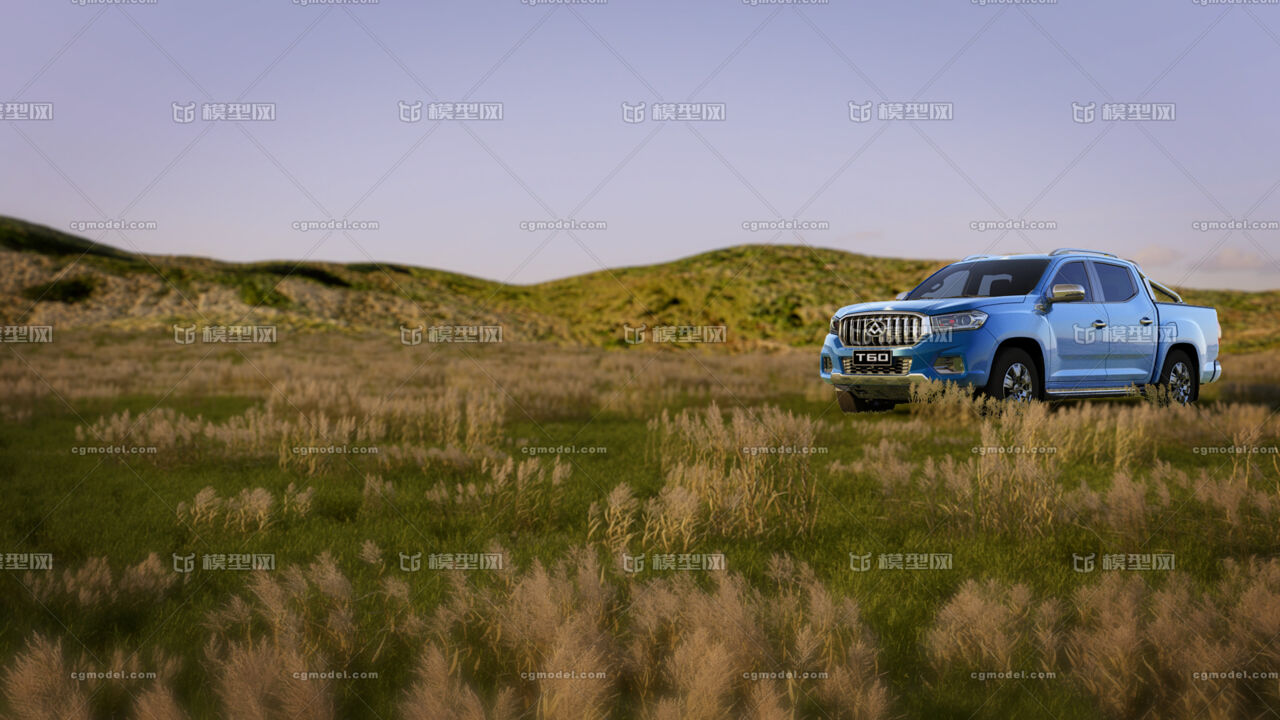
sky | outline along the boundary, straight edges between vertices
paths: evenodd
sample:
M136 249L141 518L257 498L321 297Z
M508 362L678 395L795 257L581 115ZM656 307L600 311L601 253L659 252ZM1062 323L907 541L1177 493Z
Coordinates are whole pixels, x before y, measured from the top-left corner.
M1275 142L1280 62L1280 5L1180 0L1065 0L1054 4L959 0L793 4L734 0L614 0L547 4L532 0L317 2L281 0L156 0L150 4L7 0L0 14L9 30L0 52L0 212L135 251L249 260L385 261L439 268L514 283L531 283L619 266L656 263L741 243L801 244L883 256L941 258L1083 246L1137 259L1156 280L1199 288L1280 288L1280 143Z

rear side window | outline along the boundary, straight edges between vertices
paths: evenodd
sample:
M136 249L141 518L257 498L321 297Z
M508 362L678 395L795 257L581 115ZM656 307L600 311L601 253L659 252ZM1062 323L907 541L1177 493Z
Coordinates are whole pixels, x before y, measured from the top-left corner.
M1053 285L1064 284L1074 284L1082 286L1085 291L1084 302L1094 302L1094 295L1092 285L1083 262L1078 260L1064 264L1057 273L1050 287L1051 292Z
M1095 262L1094 266L1099 280L1101 293L1104 302L1121 302L1129 300L1136 294L1137 288L1133 280L1132 273L1125 267L1107 263Z

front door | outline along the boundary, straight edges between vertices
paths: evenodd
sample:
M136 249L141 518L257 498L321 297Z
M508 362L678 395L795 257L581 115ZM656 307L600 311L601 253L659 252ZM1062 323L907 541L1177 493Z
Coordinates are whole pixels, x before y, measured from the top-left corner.
M1078 389L1102 387L1106 385L1108 343L1104 332L1108 321L1107 308L1100 302L1084 261L1071 261L1060 266L1048 288L1050 294L1055 284L1076 284L1086 289L1083 301L1052 303L1046 315L1053 332L1056 349L1048 363L1046 386L1051 389Z

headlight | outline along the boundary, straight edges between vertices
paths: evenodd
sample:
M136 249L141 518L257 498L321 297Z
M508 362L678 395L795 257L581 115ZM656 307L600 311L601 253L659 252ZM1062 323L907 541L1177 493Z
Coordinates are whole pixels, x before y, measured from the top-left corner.
M985 312L975 310L934 316L929 317L929 325L931 333L947 332L961 330L970 330L982 327L988 316Z
M839 335L838 331L839 317L834 315L830 322L829 329L829 333L832 334Z

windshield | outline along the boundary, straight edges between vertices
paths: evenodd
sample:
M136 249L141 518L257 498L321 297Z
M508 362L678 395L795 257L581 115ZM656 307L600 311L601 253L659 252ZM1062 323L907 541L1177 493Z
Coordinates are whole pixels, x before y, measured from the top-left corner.
M1033 291L1049 264L1049 259L1002 259L964 262L947 266L930 277L907 296L908 300L978 297L993 297L1025 295Z

